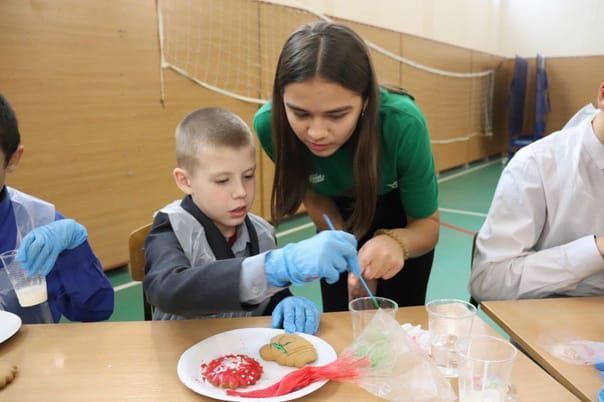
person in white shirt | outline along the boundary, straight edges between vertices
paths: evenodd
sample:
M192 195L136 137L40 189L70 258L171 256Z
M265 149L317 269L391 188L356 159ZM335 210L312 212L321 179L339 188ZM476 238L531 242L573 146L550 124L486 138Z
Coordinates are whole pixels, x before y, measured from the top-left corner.
M592 114L569 126L521 149L512 159L502 173L487 217L477 236L470 280L470 292L476 300L535 298L558 296L575 296L604 295L604 81L598 88L597 106Z

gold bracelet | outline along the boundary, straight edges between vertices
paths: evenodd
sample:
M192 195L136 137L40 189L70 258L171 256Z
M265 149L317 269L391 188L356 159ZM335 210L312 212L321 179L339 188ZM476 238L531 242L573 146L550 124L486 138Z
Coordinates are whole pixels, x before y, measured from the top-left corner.
M380 235L385 235L389 237L395 241L400 247L403 252L403 256L404 260L409 259L409 250L407 244L406 239L399 235L394 230L384 229L379 229L374 233L374 237Z

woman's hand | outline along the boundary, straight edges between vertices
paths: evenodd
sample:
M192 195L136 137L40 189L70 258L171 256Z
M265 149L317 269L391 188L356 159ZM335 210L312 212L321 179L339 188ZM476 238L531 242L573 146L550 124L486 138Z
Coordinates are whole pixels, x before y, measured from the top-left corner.
M352 273L348 273L348 289L349 301L358 298L371 296L367 292L365 288L362 284L358 277ZM373 295L375 295L377 291L378 279L370 279L372 280L364 279Z
M359 251L358 257L361 267L361 271L365 279L390 279L403 269L405 262L405 258L414 258L425 254L434 248L438 240L440 221L439 211L435 212L427 218L417 219L407 216L408 225L404 228L388 229L389 234L382 234L375 236L364 244ZM400 239L401 245L396 239Z
M395 276L404 266L405 261L404 257L404 253L401 247L395 240L388 236L384 235L378 235L366 242L361 248L358 255L362 274L365 279L382 279L386 280Z

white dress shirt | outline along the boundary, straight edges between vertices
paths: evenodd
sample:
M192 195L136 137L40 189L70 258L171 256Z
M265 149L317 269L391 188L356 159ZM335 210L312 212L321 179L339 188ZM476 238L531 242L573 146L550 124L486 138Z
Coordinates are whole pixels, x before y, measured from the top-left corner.
M604 236L604 144L598 140L591 125L592 119L585 119L580 124L552 134L520 150L504 170L500 179L486 220L477 236L470 286L471 293L478 300L536 298L558 295L584 296L591 295L604 295L604 259L598 250L594 236Z

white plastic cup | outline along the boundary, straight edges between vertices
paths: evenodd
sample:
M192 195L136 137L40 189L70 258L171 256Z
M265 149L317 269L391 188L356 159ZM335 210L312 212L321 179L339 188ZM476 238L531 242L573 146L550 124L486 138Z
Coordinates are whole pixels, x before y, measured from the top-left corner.
M456 342L460 339L470 336L472 328L474 316L476 315L476 307L466 301L457 299L438 299L426 303L426 309L428 313L429 329L431 333L431 355L432 359L445 377L453 378L457 376L457 362L458 358L455 348Z
M363 297L354 299L349 302L349 310L351 310L353 330L353 339L358 337L373 318L378 310L379 309L375 305L377 302L378 307L391 316L396 320L396 312L398 308L398 304L394 301L390 299L381 297L375 297L375 304L372 297Z
M17 253L17 250L10 250L0 255L0 259L15 292L19 303L23 307L29 307L43 303L47 301L47 289L45 276L41 275L35 275L29 276L27 272L15 258Z
M473 336L459 341L456 345L456 350L459 356L459 402L504 402L509 400L508 395L510 387L511 372L517 353L516 348L509 342L503 339L491 336Z

